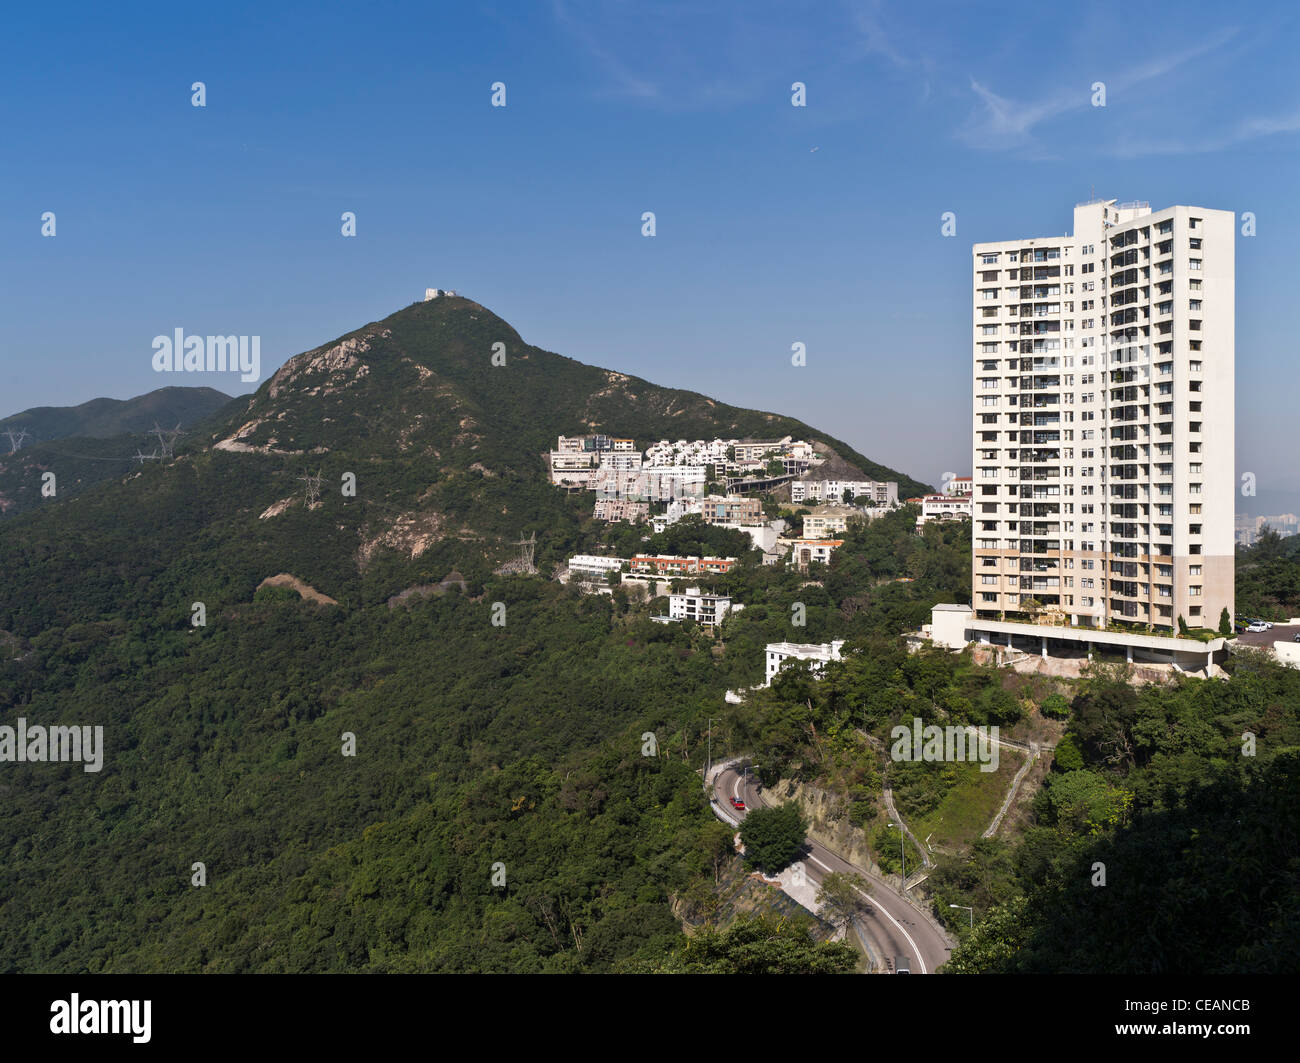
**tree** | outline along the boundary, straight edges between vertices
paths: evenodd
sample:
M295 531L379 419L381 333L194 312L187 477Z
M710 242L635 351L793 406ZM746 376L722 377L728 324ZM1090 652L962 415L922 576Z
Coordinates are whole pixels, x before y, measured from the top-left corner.
M1180 635L1186 637L1188 634L1188 626L1186 621L1182 614L1179 614L1177 620L1178 631Z
M701 831L700 847L712 870L715 884L719 881L721 870L726 861L734 852L734 836L731 827L712 818Z
M865 895L871 891L870 883L863 877L854 873L831 872L824 877L815 899L821 910L820 914L838 928L846 929L856 914L865 907L866 899Z
M789 802L773 808L760 808L750 811L741 825L741 839L746 849L745 858L748 864L770 873L778 871L792 862L802 850L808 825L796 803Z
M1062 694L1054 692L1045 698L1040 708L1043 715L1055 719L1064 719L1069 716L1070 706L1068 699Z
M1219 620L1218 633L1223 636L1231 636L1233 632L1232 620L1228 610L1225 606L1221 612Z
M818 942L813 939L806 919L795 920L785 917L741 915L726 929L705 926L686 939L684 944L663 960L627 960L615 967L620 973L799 974L849 973L857 967L857 953L850 945L840 942Z

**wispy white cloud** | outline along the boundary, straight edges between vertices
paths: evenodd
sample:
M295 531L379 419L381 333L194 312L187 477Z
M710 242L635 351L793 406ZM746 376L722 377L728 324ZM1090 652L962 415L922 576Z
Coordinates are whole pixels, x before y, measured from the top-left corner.
M612 49L601 42L597 35L585 21L573 15L564 0L552 0L552 9L557 22L570 36L598 65L611 82L616 93L644 100L655 100L661 97L661 88L655 81L635 74L615 53Z
M1300 132L1300 108L1290 113L1276 116L1260 116L1244 119L1225 131L1176 139L1132 138L1109 145L1105 149L1105 154L1121 158L1134 158L1146 156L1185 154L1206 154L1231 149L1255 140L1277 135Z
M853 23L860 35L863 51L868 54L881 56L895 68L903 69L911 66L912 62L896 44L894 36L886 28L884 24L882 0L871 0L868 4L854 10L852 17Z
M957 138L972 147L993 151L1006 150L1043 149L1035 140L1035 132L1038 127L1070 112L1083 110L1091 106L1094 80L1105 84L1108 97L1120 95L1137 86L1164 78L1196 59L1220 48L1237 34L1236 28L1225 28L1206 37L1191 47L1095 78L1079 76L1078 83L1067 88L1059 87L1039 100L1023 101L1001 96L972 76L969 86L979 101L967 121L956 133Z

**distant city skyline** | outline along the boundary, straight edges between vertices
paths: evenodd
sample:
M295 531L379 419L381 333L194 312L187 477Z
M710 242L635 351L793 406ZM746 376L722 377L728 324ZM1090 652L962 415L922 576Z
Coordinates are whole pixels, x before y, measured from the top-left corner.
M1014 4L999 21L972 7L935 12L907 4L758 3L716 11L557 0L535 7L380 8L362 17L320 8L244 33L257 8L123 11L64 4L56 77L41 49L15 50L6 66L11 143L24 145L23 164L0 173L0 307L7 325L0 357L1 415L184 384L247 393L237 374L155 374L151 341L174 331L260 338L262 381L288 358L420 299L426 287L452 288L503 316L530 344L652 381L799 418L891 468L938 486L945 472L969 475L969 266L971 245L1013 232L1047 237L1070 229L1069 204L1096 196L1203 205L1237 214L1237 469L1256 476L1258 496L1237 498L1237 512L1300 511L1300 474L1280 436L1300 407L1293 357L1292 240L1300 225L1290 174L1300 151L1300 93L1289 78L1297 18L1285 5L1260 5L1247 19L1218 5L1187 3L1149 21L1153 58L1138 60L1114 46L1114 27L1132 20L1127 5L1101 3L1080 14ZM28 7L10 13L11 36L39 38L47 16ZM807 365L791 365L791 345L805 344ZM1052 40L1052 62L1025 63ZM1245 212L1255 216L1255 236L1239 234ZM195 82L203 82L205 107L191 106ZM645 212L655 213L655 235L642 236ZM499 83L507 106L491 106Z

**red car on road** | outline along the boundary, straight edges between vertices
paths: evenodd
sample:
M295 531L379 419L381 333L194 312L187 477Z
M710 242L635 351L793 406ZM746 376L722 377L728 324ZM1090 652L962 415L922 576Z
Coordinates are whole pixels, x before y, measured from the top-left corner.
M745 810L746 807L744 801L732 796L730 800L733 808L737 810Z

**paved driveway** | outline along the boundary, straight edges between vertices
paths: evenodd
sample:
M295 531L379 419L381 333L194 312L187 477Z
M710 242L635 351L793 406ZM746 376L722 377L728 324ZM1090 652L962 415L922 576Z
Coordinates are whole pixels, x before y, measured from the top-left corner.
M1293 640L1293 636L1300 633L1300 625L1286 625L1276 624L1266 632L1242 632L1237 635L1238 642L1245 645L1271 647L1274 642L1279 641L1289 642Z

